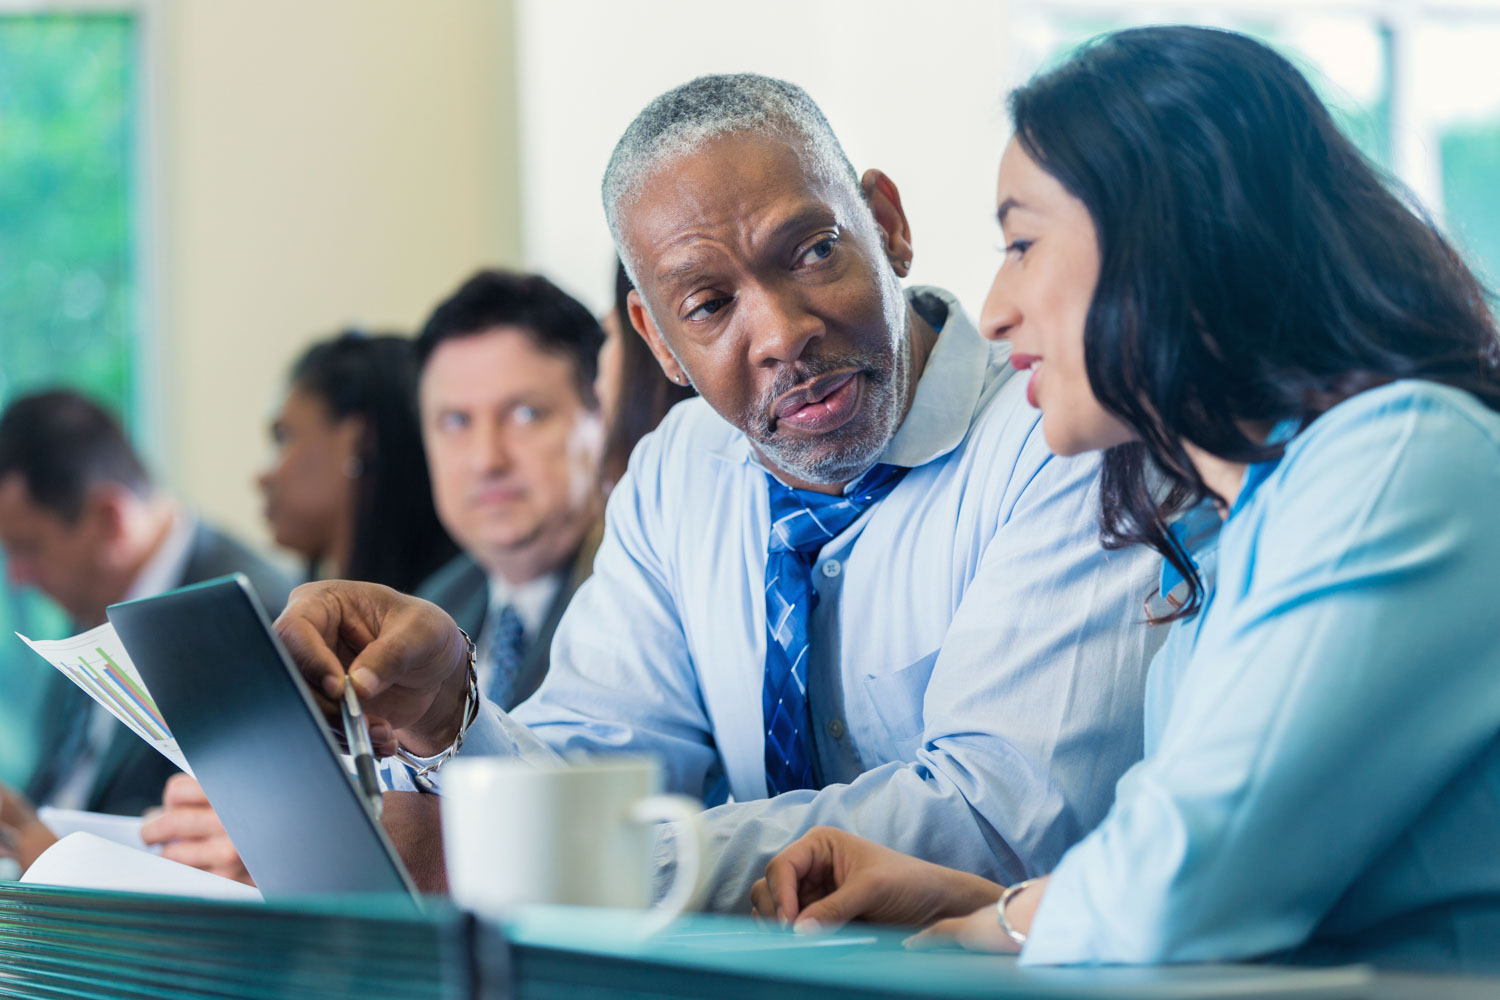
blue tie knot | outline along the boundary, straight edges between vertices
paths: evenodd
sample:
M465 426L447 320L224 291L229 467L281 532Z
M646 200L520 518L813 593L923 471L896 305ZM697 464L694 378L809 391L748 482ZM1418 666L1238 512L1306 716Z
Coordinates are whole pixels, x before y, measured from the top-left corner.
M871 468L841 496L794 489L786 486L768 474L771 521L770 551L815 552L840 534L870 506L884 497L909 470L896 466L881 464Z

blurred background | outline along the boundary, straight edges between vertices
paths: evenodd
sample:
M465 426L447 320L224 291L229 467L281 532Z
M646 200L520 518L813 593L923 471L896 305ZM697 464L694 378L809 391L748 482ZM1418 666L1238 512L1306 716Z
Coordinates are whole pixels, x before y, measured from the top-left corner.
M481 264L540 270L600 313L612 302L613 260L597 186L614 139L654 94L702 72L753 70L798 81L820 102L858 170L879 165L900 185L917 247L912 281L945 285L976 310L998 261L992 178L1005 137L1004 92L1085 38L1125 25L1178 20L1238 28L1273 42L1309 72L1352 136L1436 217L1494 286L1500 262L1500 0L1243 0L1226 3L1110 0L932 0L920 6L893 0L763 0L752 7L672 0L83 0L0 0L0 401L57 382L83 389L116 409L159 480L207 517L269 549L252 478L268 457L267 423L288 365L307 343L346 327L413 332L432 305ZM13 748L31 745L26 674L50 669L14 641L0 642L0 781L31 767ZM7 586L0 593L0 633L61 636L67 624L56 608Z

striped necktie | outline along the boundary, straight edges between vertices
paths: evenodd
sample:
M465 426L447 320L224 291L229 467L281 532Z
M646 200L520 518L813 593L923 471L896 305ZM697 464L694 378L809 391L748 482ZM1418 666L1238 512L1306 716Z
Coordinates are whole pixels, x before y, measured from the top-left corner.
M908 469L880 464L869 470L842 496L790 489L768 474L771 523L766 572L766 597L768 640L763 695L767 789L769 796L793 789L814 787L807 685L810 615L818 596L811 583L811 565L817 551L847 528L867 508L885 496L900 480Z
M492 611L492 627L488 634L487 665L484 693L490 701L506 710L513 708L516 682L521 669L524 649L524 627L520 617L512 604L506 604L497 611Z

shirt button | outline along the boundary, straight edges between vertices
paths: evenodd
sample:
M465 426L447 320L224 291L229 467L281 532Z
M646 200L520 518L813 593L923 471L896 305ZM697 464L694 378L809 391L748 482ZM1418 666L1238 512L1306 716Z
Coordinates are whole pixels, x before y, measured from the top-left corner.
M841 573L842 569L841 563L834 559L829 559L824 562L821 567L821 571L825 577L832 578L838 577Z
M826 730L829 736L835 739L839 739L844 735L845 731L844 723L838 719L831 719L826 726Z

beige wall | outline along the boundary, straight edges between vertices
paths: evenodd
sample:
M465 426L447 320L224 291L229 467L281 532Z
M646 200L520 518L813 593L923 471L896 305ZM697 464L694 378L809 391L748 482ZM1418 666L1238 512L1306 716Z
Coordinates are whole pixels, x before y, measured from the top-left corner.
M318 0L165 0L153 9L154 196L156 361L157 448L166 480L202 512L256 543L267 540L251 478L267 454L265 420L288 363L307 342L349 324L410 332L437 300L480 263L519 264L512 5L491 0Z

